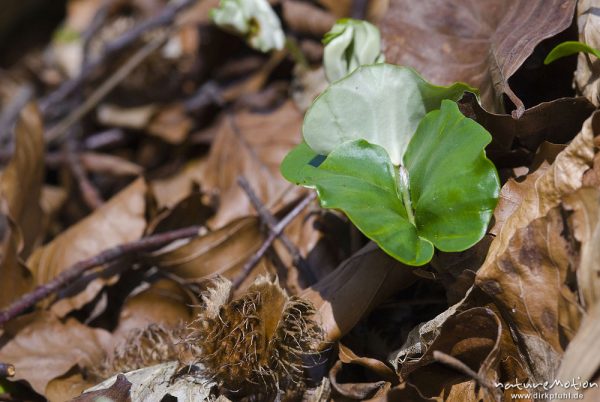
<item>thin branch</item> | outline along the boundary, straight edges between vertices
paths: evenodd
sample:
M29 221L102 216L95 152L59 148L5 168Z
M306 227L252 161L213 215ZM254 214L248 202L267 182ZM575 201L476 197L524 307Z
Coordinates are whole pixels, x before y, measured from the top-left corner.
M80 156L76 152L76 144L70 140L65 149L67 163L77 183L84 201L88 207L92 210L99 208L104 202L99 192L89 179L85 170L82 165Z
M260 200L245 177L241 176L238 179L238 183L246 193L253 206L259 215L260 218L268 228L270 232L274 231L277 225L277 221ZM310 266L302 256L296 245L282 232L277 236L281 241L292 257L294 265L305 275L306 279L312 283L316 282L315 276Z
M5 363L0 363L0 378L4 378L13 377L16 373L15 367L11 364Z
M179 229L150 236L131 242L116 246L103 251L95 256L77 263L68 268L48 283L38 286L32 291L24 295L9 306L0 312L0 326L15 317L45 298L61 289L90 269L109 263L130 254L155 250L164 246L176 240L194 237L199 234L201 226L192 226L185 228Z
M351 16L355 19L365 19L366 16L369 3L369 0L354 0L352 3Z
M118 53L127 48L137 40L145 33L157 27L170 25L174 20L178 13L197 2L199 0L184 0L168 6L157 16L138 25L127 32L109 44L105 46L105 51L99 59L88 64L86 68L82 70L78 76L63 83L60 87L41 102L41 107L45 114L48 109L55 105L59 105L90 77L99 67Z
M303 199L274 227L274 229L269 231L269 234L261 246L246 263L243 267L239 276L233 280L233 286L237 288L241 285L271 246L273 242L283 231L300 213L306 207L316 198L316 193L312 192Z
M450 368L463 374L473 379L485 388L493 392L497 390L493 384L481 376L464 363L458 359L452 356L447 354L440 351L433 351L433 356L434 360L449 367Z
M46 142L52 142L58 140L66 134L69 128L83 117L90 111L109 93L126 78L137 67L150 55L165 43L168 37L166 33L158 36L141 48L125 63L86 99L83 104L76 108L55 126L46 132Z

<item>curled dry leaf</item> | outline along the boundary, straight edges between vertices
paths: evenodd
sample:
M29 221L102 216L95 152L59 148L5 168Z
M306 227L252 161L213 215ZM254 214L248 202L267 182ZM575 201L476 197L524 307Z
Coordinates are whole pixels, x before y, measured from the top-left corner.
M120 192L90 215L63 232L51 242L35 251L28 260L27 264L33 273L36 284L44 284L75 263L93 256L106 249L126 242L130 242L140 238L144 231L146 224L145 218L147 185L143 179L138 179ZM88 285L86 290L73 297L58 301L53 307L53 311L59 315L64 316L74 309L79 308L94 298L104 285L102 281L94 281Z
M26 380L38 394L45 395L47 384L52 380L66 373L73 367L83 368L96 366L101 362L106 352L112 348L111 336L107 331L100 329L94 329L84 325L73 319L68 319L64 323L49 313L38 313L31 322L22 329L7 343L0 350L0 361L9 361L16 367L16 375L11 380Z
M594 154L593 142L599 114L595 114L585 122L581 132L557 157L552 166L542 166L538 172L519 185L511 184L505 186L512 202L500 204L497 209L502 227L495 226L496 237L490 246L488 256L477 274L476 284L491 296L518 333L523 353L529 366L531 377L535 380L547 380L553 378L564 346L562 340L573 336L579 319L576 298L566 283L572 250L568 240L563 237L564 223L559 206L561 198L581 187L583 175L591 166ZM502 210L507 204L512 212L509 214Z
M502 0L480 2L462 1L447 2L443 0L415 3L409 0L391 0L389 9L380 23L387 62L413 67L428 80L439 85L446 85L458 81L462 81L480 89L483 107L490 112L504 112L502 94L507 95L517 108L517 116L521 116L526 108L510 87L508 81L534 49L539 42L564 30L571 24L575 6L575 0L523 0L507 2Z
M588 100L583 97L557 99L550 102L544 102L526 110L520 118L515 120L511 115L491 113L483 109L473 94L466 93L460 105L462 113L475 120L489 131L492 135L492 142L486 151L491 159L500 167L506 166L511 167L526 165L529 161L523 157L518 159L511 155L512 150L516 144L530 152L523 156L530 156L545 141L558 144L565 144L578 134L583 123L593 112L595 108Z
M43 238L43 233L40 229L40 223L44 218L44 213L40 205L40 201L44 176L44 145L42 124L40 115L35 106L29 105L22 112L15 129L15 151L9 163L2 172L0 178L0 209L4 228L2 248L0 255L0 274L2 278L0 282L0 306L4 306L31 288L32 282L31 274L24 265L22 261L28 257L35 246Z
M506 359L506 351L501 351L504 343L501 319L489 308L475 307L449 317L439 329L439 333L419 360L405 362L399 369L399 373L404 383L393 391L394 400L402 400L403 394L408 400L416 387L424 400L442 398L447 401L493 401L498 396L492 386L493 382L499 380L501 360ZM440 362L435 356L435 352L440 352L464 364L475 373L476 378L472 378L465 373Z
M589 352L599 350L600 346L600 304L596 303L587 312L576 335L568 346L562 359L556 378L567 380L573 378L581 381L598 382L598 370L600 367L600 355ZM597 400L597 388L584 390L585 400L590 401ZM557 393L563 393L570 391L561 385L552 390ZM594 391L596 394L594 399Z
M325 332L325 342L321 347L328 348L328 343L336 341L346 334L364 317L375 307L397 292L411 285L417 277L413 273L414 268L409 267L402 264L386 254L373 243L369 244L345 261L334 271L314 285L304 291L300 296L310 301L317 308L316 318Z
M187 243L173 249L167 249L154 252L151 260L162 269L189 281L200 281L219 275L232 280L238 276L245 263L260 246L263 242L258 220L252 216L235 220L219 229L193 239ZM270 266L264 258L239 288L243 289L250 285L257 275L271 272Z

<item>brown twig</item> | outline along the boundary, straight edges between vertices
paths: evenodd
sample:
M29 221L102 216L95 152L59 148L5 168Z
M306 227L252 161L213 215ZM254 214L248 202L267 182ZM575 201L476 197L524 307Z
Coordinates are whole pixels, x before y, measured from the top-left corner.
M352 18L359 19L365 19L365 17L367 13L367 9L369 1L370 0L354 0L352 3L352 7L351 14Z
M176 240L194 237L200 232L200 226L192 226L184 228L149 236L138 240L113 247L101 252L95 256L77 263L68 268L48 283L38 286L32 291L24 295L9 306L0 312L0 326L15 317L45 298L61 289L90 269L109 263L130 254L155 250L168 244Z
M464 363L458 359L452 356L437 350L433 352L433 357L435 361L445 365L452 369L461 373L475 380L481 385L487 389L493 392L497 390L495 386L490 382L477 373Z
M70 113L62 120L46 132L46 142L52 142L57 140L65 135L70 127L84 116L90 111L109 93L127 77L138 66L150 55L166 42L167 37L168 39L168 34L159 35L141 48L125 63L113 74L105 81L79 106Z
M74 141L70 141L65 148L65 154L66 161L77 183L84 201L88 207L92 210L99 208L104 202L98 190L89 179L85 170L82 165L80 156L76 151L76 145Z
M0 378L4 378L13 377L16 373L15 367L11 364L5 363L0 363Z
M274 231L277 225L277 221L260 200L245 177L241 176L238 179L238 183L245 192L253 206L259 215L260 219L267 227L270 232ZM293 264L304 274L306 279L312 283L316 282L316 278L311 268L307 262L302 256L296 245L282 232L277 236L288 251L292 257Z
M183 0L167 7L159 14L155 17L140 24L133 28L111 43L106 45L102 56L97 60L88 64L86 68L81 71L78 76L65 82L55 91L46 98L41 101L41 107L45 114L49 109L55 105L59 105L90 77L99 67L118 53L127 48L137 40L145 33L152 29L162 26L170 25L179 12L192 5L199 0Z
M274 241L300 212L305 208L316 198L316 193L312 192L303 199L280 221L276 225L273 229L269 231L269 234L261 246L246 263L243 267L239 276L233 280L233 286L237 288L249 275L254 267L255 267L271 246Z

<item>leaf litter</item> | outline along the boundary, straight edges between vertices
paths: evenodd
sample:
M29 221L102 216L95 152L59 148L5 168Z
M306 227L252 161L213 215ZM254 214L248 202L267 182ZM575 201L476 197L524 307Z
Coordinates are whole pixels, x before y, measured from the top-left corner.
M548 392L573 392L565 381L597 382L600 363L595 353L598 341L600 160L598 100L598 60L586 53L543 66L542 60L555 43L574 39L598 49L599 18L591 11L595 1L450 2L270 0L283 25L287 46L266 56L211 23L209 12L219 1L122 1L68 0L47 7L65 11L48 32L20 47L0 35L0 110L0 196L2 248L0 254L0 396L7 400L163 400L300 400L501 401L517 394L534 401L531 391L499 385L564 381ZM437 252L428 264L416 268L399 263L367 239L339 211L321 209L308 190L288 184L278 170L285 155L302 141L301 125L307 107L327 86L322 68L322 36L341 17L366 18L381 30L386 61L409 66L437 86L460 81L479 89L479 98L467 92L459 103L460 112L487 128L493 139L486 152L500 173L502 188L491 225L481 242L460 253ZM597 398L597 388L580 390L589 401ZM75 277L67 276L78 266L86 267Z

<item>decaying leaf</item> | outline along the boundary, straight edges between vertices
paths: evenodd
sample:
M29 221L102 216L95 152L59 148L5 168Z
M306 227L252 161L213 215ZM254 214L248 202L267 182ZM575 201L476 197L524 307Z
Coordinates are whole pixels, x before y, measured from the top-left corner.
M507 95L517 108L516 115L521 116L525 110L523 103L510 87L508 80L517 70L540 42L564 30L571 24L576 1L554 0L523 0L507 2L502 0L479 2L462 1L452 2L441 0L417 3L406 0L391 0L389 9L380 24L387 62L415 67L427 80L440 85L446 85L460 80L480 89L482 103L485 109L492 112L504 112L502 94Z
M532 378L536 380L546 380L554 377L564 347L563 340L573 336L578 320L575 296L567 285L567 276L570 265L571 246L561 234L565 228L559 205L561 198L581 187L584 173L591 167L594 154L593 143L598 115L594 114L585 122L581 132L557 157L552 165L544 168L519 186L512 184L508 188L512 198L511 214L507 217L501 216L503 223L500 228L496 227L497 236L491 244L487 258L477 274L476 284L491 296L518 332L523 354L526 356ZM508 215L499 207L500 214Z
M325 342L321 347L327 347L329 342L335 342L350 331L364 316L380 303L398 291L411 285L417 277L412 273L413 268L405 266L386 254L373 243L370 243L340 265L337 269L316 284L304 291L300 296L312 302L317 311L316 319L325 332Z
M239 217L254 214L254 210L246 195L237 183L238 176L244 175L262 202L273 209L280 207L298 196L303 190L292 187L279 174L279 164L287 152L300 142L300 129L302 122L302 116L291 102L287 102L268 115L247 112L243 112L225 118L214 142L204 168L206 173L202 182L204 190L217 192L220 202L219 209L212 221L213 227L217 228Z
M77 262L93 256L110 247L126 242L134 241L141 237L146 226L145 214L146 210L146 197L147 187L144 179L138 179L116 195L109 201L90 215L62 233L52 241L43 247L39 248L32 254L27 263L34 275L36 284L43 284L54 278L61 272ZM102 281L94 281L88 285L87 289L74 297L61 300L53 306L53 311L62 316L90 301L101 290L104 285Z
M0 350L0 361L9 361L16 367L16 374L11 380L26 380L36 392L42 395L45 394L47 384L52 380L66 373L73 367L94 367L102 361L104 354L112 348L110 335L107 331L88 327L71 318L63 322L48 313L40 313L27 325L22 329L7 343Z
M34 105L29 105L23 111L15 129L15 150L10 162L1 173L0 180L0 207L3 230L3 241L0 253L0 306L4 306L28 290L32 285L32 276L23 263L43 236L40 230L40 221L45 217L40 204L40 200L44 175L44 145L42 123L39 113Z

